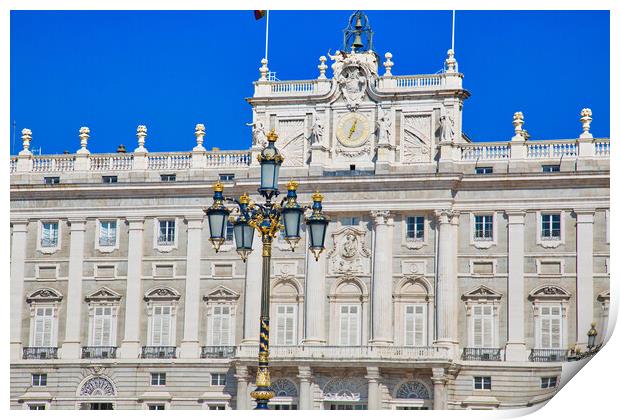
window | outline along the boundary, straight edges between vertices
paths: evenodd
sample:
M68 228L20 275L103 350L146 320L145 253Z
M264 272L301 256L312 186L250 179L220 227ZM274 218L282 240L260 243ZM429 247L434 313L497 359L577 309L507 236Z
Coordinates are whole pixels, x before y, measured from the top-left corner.
M543 165L542 167L542 171L546 173L555 172L560 172L560 165Z
M176 180L176 174L161 174L160 177L161 181L164 182L175 182Z
M295 330L296 322L296 305L276 305L276 328L275 345L292 345L296 344Z
M59 184L60 182L60 178L58 177L44 177L44 184L47 185L52 185Z
M99 240L99 246L116 246L117 225L117 221L100 221Z
M91 345L95 347L109 347L114 345L113 334L113 308L110 306L100 306L92 308L94 312L92 320L92 326Z
M541 387L542 389L551 388L555 388L557 385L557 377L542 377L541 380Z
M222 373L212 373L211 376L211 385L214 386L222 386L226 385L226 374Z
M35 373L37 374L32 374L32 386L42 387L47 386L47 374Z
M426 304L416 304L414 305L409 305L405 306L404 314L405 338L404 340L405 346L425 346L425 330L426 308Z
M359 218L357 217L341 217L340 220L342 226L357 226L359 223Z
M475 169L475 173L478 174L492 174L493 172L493 168L491 167L476 167Z
M226 410L226 405L222 404L209 404L208 407L209 410Z
M166 373L151 373L151 385L154 386L165 386L166 384Z
M540 344L542 349L562 349L562 310L560 305L541 305L540 310L539 324Z
M555 213L553 214L541 214L541 239L546 240L559 240L561 237L561 227L560 214Z
M329 409L332 410L367 410L367 404L361 404L341 403L331 403Z
M211 317L211 337L210 341L212 346L228 346L232 345L232 339L231 335L232 331L231 324L232 324L231 313L231 307L228 305L217 305L213 307L213 313Z
M491 390L491 377L484 376L486 377L474 377L474 389L477 390Z
M413 216L411 217L407 217L407 240L419 240L424 241L424 216Z
M117 183L118 181L118 180L117 176L102 176L102 183Z
M493 215L476 215L474 218L475 228L474 239L476 240L489 241L493 240Z
M233 241L234 231L234 226L231 222L227 222L226 233L226 241Z
M269 408L273 410L297 410L297 405L295 404L285 404L279 403L281 404L269 404Z
M41 241L41 247L45 248L56 247L58 246L58 242L59 226L58 222L42 222Z
M171 306L154 305L152 309L153 313L151 320L152 323L151 328L150 346L171 346L172 310Z
M52 347L53 328L54 322L53 307L37 307L35 311L33 339L33 347Z
M45 410L46 408L45 404L28 404L28 409L31 410Z
M173 245L175 242L175 220L159 220L159 226L158 245Z
M219 174L219 177L220 181L233 181L234 179L234 174Z
M148 409L151 410L165 410L165 404L148 404Z
M396 406L395 410L429 410L429 407L425 407L407 406Z
M484 304L486 305L474 305L472 308L472 341L471 346L479 348L490 348L494 347L493 333L494 329L494 318L492 305Z
M340 318L340 345L361 345L361 335L360 326L361 328L360 317L361 307L358 305L341 305L339 310Z

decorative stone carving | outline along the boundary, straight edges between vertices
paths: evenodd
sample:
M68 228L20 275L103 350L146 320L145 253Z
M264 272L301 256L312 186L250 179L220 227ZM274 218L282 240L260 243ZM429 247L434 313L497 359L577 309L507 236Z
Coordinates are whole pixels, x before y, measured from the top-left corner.
M426 265L425 261L405 260L401 262L401 268L402 274L425 274L426 270Z
M330 401L358 401L362 398L365 398L367 394L366 380L359 378L335 378L326 383L323 389L323 398Z
M32 140L32 132L29 128L24 128L22 131L22 137L23 147L23 151L28 152L29 152L30 144Z
M35 291L31 293L27 296L26 301L28 304L34 301L45 302L60 302L64 296L61 293L54 289L50 288L43 288Z
M286 262L274 262L273 267L273 277L280 277L295 276L297 272L297 261L288 261Z
M524 117L522 112L515 112L513 116L513 124L515 132L515 136L516 134L518 136L522 134L524 121Z
M392 120L389 112L381 108L379 110L379 117L377 121L377 127L378 145L389 144L392 132Z
M197 144L193 149L193 151L203 151L207 150L203 147L204 137L206 133L204 124L196 124L195 129L195 135Z
M164 300L168 301L173 300L180 300L180 294L175 290L171 288L167 287L156 287L151 289L145 293L144 299L147 301L156 300Z
M136 151L134 152L145 152L148 150L144 147L146 136L147 138L147 127L144 125L140 125L137 127L137 131L136 135L138 139L138 148L134 150Z
M325 74L328 66L325 63L327 59L325 56L320 56L319 61L320 61L320 65L319 63L318 68L320 72L318 79L320 79L322 80L327 78Z
M224 286L220 285L204 296L202 300L209 301L231 301L238 300L241 295L237 292Z
M304 119L289 119L287 120L280 120L278 123L278 130L279 137L276 143L277 147L284 158L283 166L301 166L305 164L304 145Z
M272 381L271 386L275 394L275 397L297 397L298 393L297 389L293 381L288 379L282 378Z
M481 285L476 288L464 294L463 295L463 300L478 300L482 298L485 299L492 299L494 300L501 299L502 294L498 292L491 289L491 288Z
M333 78L336 82L345 100L350 111L356 111L364 97L365 92L371 80L377 77L377 62L374 54L349 54L339 51L334 55L327 55L333 60L332 69L334 74Z
M402 163L406 163L431 162L431 119L430 115L409 115L404 118Z
M397 399L422 399L427 400L431 398L430 390L423 384L417 381L409 381L402 384L397 390L395 395Z
M313 124L311 128L310 138L310 143L313 144L321 145L323 141L324 128L322 123L318 116L314 115Z
M252 146L263 148L267 145L267 137L265 128L263 122L259 121L256 121L252 123L246 123L246 126L252 126Z
M90 152L87 149L88 140L90 136L90 129L87 127L81 127L79 131L79 134L81 149L76 152L79 154L86 154Z
M451 143L454 141L455 132L454 129L454 122L451 116L447 115L442 115L440 118L440 142Z
M530 292L529 296L530 300L549 299L566 300L570 298L570 293L561 287L553 285L544 285L537 288Z
M582 133L581 137L589 137L591 136L590 131L590 126L592 119L592 113L591 109L587 108L583 108L581 111L580 115L581 115L580 121L582 125Z
M115 389L112 383L108 379L101 377L93 377L84 383L81 388L79 395L89 397L112 397L116 395Z
M366 247L365 240L366 233L360 229L352 227L346 227L332 233L333 247L328 256L329 263L328 264L330 273L335 274L358 274L369 273L370 269L370 250Z
M391 69L395 63L391 61L392 55L389 51L385 53L385 57L386 61L383 64L385 68L385 72L383 76L386 77L392 77Z
M86 302L95 301L118 301L122 298L120 294L104 286L91 293L85 297Z

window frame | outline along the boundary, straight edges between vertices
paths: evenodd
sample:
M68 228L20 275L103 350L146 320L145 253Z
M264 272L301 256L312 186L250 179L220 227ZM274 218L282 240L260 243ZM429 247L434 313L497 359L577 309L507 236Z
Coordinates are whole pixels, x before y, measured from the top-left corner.
M45 177L44 178L44 185L56 185L60 184L60 177L58 176L47 176ZM52 180L52 182L48 182L48 180Z
M99 218L95 220L96 226L95 249L102 253L109 253L119 249L120 239L119 241L121 221L119 218ZM114 244L110 245L101 245L102 223L108 223L113 221L116 225L115 232L115 239Z
M160 181L163 182L175 182L177 181L176 177L176 173L167 173L163 174L160 174Z
M58 320L58 309L56 304L50 303L42 303L35 303L31 304L30 338L29 345L31 347L42 347L57 348ZM51 330L49 333L50 337L50 345L37 344L36 341L37 330L36 332L37 318L37 312L41 309L45 310L50 308L51 314L49 317L51 320L50 326ZM45 318L49 315L43 315Z
M492 377L490 376L474 376L473 379L473 389L477 391L491 391L492 389Z
M482 211L478 212L474 212L470 213L470 245L480 249L487 249L497 245L498 237L498 219L496 211ZM476 220L477 217L491 217L492 223L490 230L491 238L487 239L477 237Z
M298 333L297 329L298 327L297 323L298 319L298 304L291 302L278 302L273 304L274 324L272 331L275 346L294 346L298 344ZM285 313L284 317L292 320L292 333L290 342L287 342L286 326L288 321L285 322L283 342L281 342L278 336L281 319L277 311L281 308L292 308L292 314Z
M362 324L363 320L362 313L363 309L361 303L343 302L337 304L337 313L338 317L337 328L337 340L339 346L361 346L363 341L362 338L362 330L363 332ZM342 308L346 306L350 312L351 307L355 307L357 310L357 326L356 331L357 339L355 343L350 343L351 332L349 328L348 332L347 337L347 342L343 343L342 339L343 335L342 326ZM347 315L352 315L349 311ZM348 323L350 329L350 320Z
M178 242L180 225L178 217L158 217L154 218L153 239L153 248L159 251L166 253L178 248ZM174 226L173 241L164 243L160 243L159 239L160 237L160 226L162 222L174 222ZM167 232L167 237L169 234Z
M176 347L176 314L174 302L155 302L149 305L148 332L147 342L148 346L163 347ZM169 323L167 332L168 336L167 344L163 343L164 332L162 328L160 332L160 338L159 343L154 343L155 323L158 316L162 318L166 315L169 319ZM162 313L166 307L170 312L167 314ZM159 308L162 312L161 314L154 314Z
M475 174L478 175L488 175L493 174L493 167L491 166L485 166L483 167L476 167L475 170Z
M32 373L31 376L31 386L36 387L47 387L47 373ZM38 378L37 382L34 378Z
M557 164L544 164L541 169L543 173L554 173L561 172L561 165Z
M536 236L537 244L545 248L556 248L561 245L565 244L566 237L565 218L566 218L565 211L554 209L550 209L546 210L541 210L536 212ZM560 229L560 238L550 237L544 237L542 234L543 220L542 222L543 215L559 215Z
M406 347L423 347L427 345L428 341L427 333L428 327L428 304L424 302L407 302L402 304L403 322L403 327L402 331L403 337L403 345ZM421 306L422 310L421 318L422 316L422 342L418 344L415 341L415 314L416 316L415 309ZM407 326L407 316L409 315L407 311L409 307L414 308L413 314L414 322L412 341L412 344L407 344L408 335Z
M210 386L225 387L227 382L227 377L226 373L216 372L210 374ZM221 378L223 378L223 384L221 379Z
M60 219L42 219L38 221L37 230L37 250L44 254L52 254L61 249L62 233L62 225ZM54 222L57 226L57 239L55 245L51 246L43 246L43 230L45 224L54 224Z
M218 172L218 179L223 182L230 182L235 180L235 174L233 173L223 173L219 174Z
M541 377L541 383L540 385L541 389L553 389L557 388L558 384L558 377L556 376L553 376L549 377ZM553 386L552 384L553 381Z
M167 377L166 372L150 372L150 386L167 386ZM162 377L163 379L163 384L162 381ZM154 379L157 378L157 380Z

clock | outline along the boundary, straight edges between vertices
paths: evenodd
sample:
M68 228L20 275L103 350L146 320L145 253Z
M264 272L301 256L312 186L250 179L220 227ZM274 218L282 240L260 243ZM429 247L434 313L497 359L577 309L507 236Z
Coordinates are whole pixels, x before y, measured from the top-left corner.
M365 143L370 133L370 123L368 118L358 113L352 112L344 116L338 121L336 129L336 135L339 142L344 146L353 148L354 147L358 147Z

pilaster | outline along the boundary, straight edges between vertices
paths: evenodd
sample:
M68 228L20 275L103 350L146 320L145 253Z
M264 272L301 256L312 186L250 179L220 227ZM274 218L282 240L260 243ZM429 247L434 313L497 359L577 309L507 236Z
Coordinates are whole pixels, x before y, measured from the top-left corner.
M325 316L326 312L325 307L326 292L325 287L326 257L320 258L317 262L307 245L307 255L306 282L305 286L306 302L304 306L306 327L304 344L326 344L325 324Z
M140 322L142 310L141 306L142 298L142 286L141 282L142 270L143 242L144 218L135 217L137 218L128 218L129 232L128 243L132 245L128 249L125 312L125 325L124 338L121 345L120 352L120 357L124 359L134 359L139 357L140 353Z
M367 367L367 374L365 377L368 381L368 410L377 410L381 409L381 398L379 385L380 377L381 379L379 367Z
M575 210L577 217L577 244L576 248L577 258L577 332L577 345L581 348L586 348L588 340L587 333L593 320L593 306L594 302L593 281L593 225L595 213L593 209Z
M373 255L374 260L373 267L372 294L372 338L371 343L376 344L388 344L393 342L393 305L392 298L393 294L392 255L392 244L394 223L389 211L385 210L371 212L374 220L375 237Z
M198 215L190 215L186 216L187 226L187 245L186 268L185 297L184 328L184 332L183 339L181 343L180 354L181 358L199 358L200 353L198 333L199 329L200 279L201 255L201 243L203 220L203 214Z
M447 379L444 368L432 368L433 375L431 379L433 383L433 392L434 396L433 403L433 410L443 410L447 409L447 394L446 389Z
M83 219L69 219L70 227L70 250L68 275L65 338L62 347L61 357L64 359L76 359L80 358L81 352L81 338L80 334L82 305L83 294L82 293L82 282L84 258L84 244L86 221Z
M299 410L308 410L312 409L312 401L311 382L312 372L310 366L299 366L298 369L299 373L297 377L299 380Z
M524 319L525 315L524 301L525 297L524 286L524 235L525 211L506 211L508 222L508 328L508 339L506 345L506 361L526 361L528 356L525 344L524 327Z
M10 320L10 356L11 360L19 360L22 356L22 321L24 301L24 276L27 236L28 220L11 220L13 227L11 253L10 276L10 311L11 315Z
M237 381L236 404L236 410L243 410L248 409L248 371L247 366L237 365L236 368L235 377Z
M259 337L260 301L261 292L262 258L262 240L255 231L253 242L254 248L247 258L246 266L244 302L244 327L242 344L253 345L258 345Z

